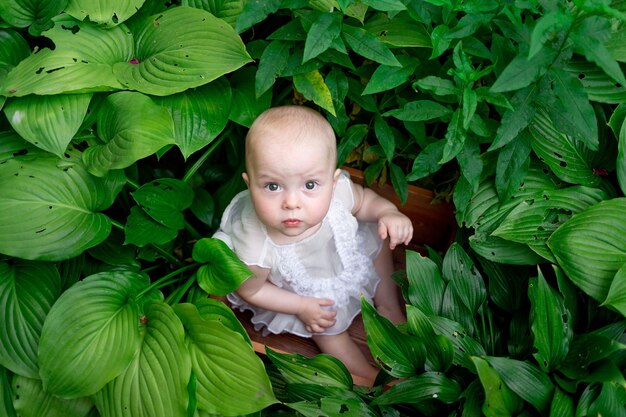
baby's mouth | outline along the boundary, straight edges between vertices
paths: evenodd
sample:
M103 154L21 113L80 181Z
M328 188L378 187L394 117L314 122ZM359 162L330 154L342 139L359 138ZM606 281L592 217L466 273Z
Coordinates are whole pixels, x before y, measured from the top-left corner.
M282 222L286 227L295 227L300 225L301 224L301 220L292 218L288 219L287 219Z

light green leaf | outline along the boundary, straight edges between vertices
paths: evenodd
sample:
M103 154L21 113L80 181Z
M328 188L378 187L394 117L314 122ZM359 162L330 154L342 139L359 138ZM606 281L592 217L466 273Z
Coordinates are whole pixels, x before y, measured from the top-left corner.
M384 113L383 116L392 116L403 121L415 122L431 120L445 116L451 113L451 110L435 101L427 100L420 100L416 101L407 102L402 108L398 109L390 110Z
M60 94L52 96L38 96L32 95L11 100L5 107L4 111L10 124L21 137L40 148L56 155L62 157L71 141L80 128L87 111L92 95L88 94L80 94L64 95Z
M222 77L206 85L180 93L163 97L153 97L154 102L168 109L174 122L174 139L185 159L195 152L210 144L226 127L231 108L232 96L230 85L226 78Z
M401 67L395 66L381 65L375 70L362 93L363 94L372 94L393 89L408 81L409 77L412 76L420 62L417 59L405 56L399 56L398 59L402 66Z
M182 0L181 5L186 6L194 7L206 10L215 16L225 21L234 28L238 18L242 11L246 2L243 0Z
M528 293L531 304L531 330L533 334L533 345L536 349L535 358L544 372L549 373L558 368L567 355L573 335L572 316L565 306L563 298L547 283L540 269L538 269L538 278L530 281Z
M174 124L171 116L166 109L155 104L149 97L137 92L118 92L108 96L99 111L97 124L99 128L98 133L107 144L90 146L83 154L83 159L91 173L98 176L104 176L109 170L125 168L139 160L153 154L165 146L174 143Z
M483 387L486 397L482 407L482 411L486 417L507 417L515 415L522 409L523 402L507 385L503 384L501 377L489 364L486 360L478 357L473 357L472 359L476 367L480 381Z
M4 0L0 2L0 15L4 21L15 27L22 28L28 27L29 33L35 36L39 36L42 30L49 28L52 24L50 20L64 10L68 2L67 0L46 0L36 1L14 0Z
M381 316L363 296L361 301L363 320L368 345L373 357L383 370L395 377L401 378L413 375L423 368L426 357L426 351L423 343L416 337L402 333L387 319Z
M366 58L379 63L391 66L401 66L401 64L385 44L383 44L377 36L369 32L364 29L344 24L342 34L344 40L354 52Z
M45 391L65 398L76 398L94 394L124 371L139 350L141 345L140 324L140 307L134 298L140 290L146 287L148 283L145 277L134 272L119 270L92 275L74 285L59 298L50 311L44 324L39 347L39 357L40 373Z
M16 374L31 378L39 378L37 353L40 336L45 318L54 303L62 291L61 280L58 270L51 263L39 263L17 259L13 262L0 262L0 304L3 320L3 325L0 331L0 365L7 368Z
M558 263L570 279L585 293L601 303L606 299L612 282L617 272L626 263L626 219L623 215L626 209L626 198L617 198L601 202L575 215L555 231L548 240L548 245L554 254Z
M251 60L242 41L232 28L224 21L201 9L180 6L169 9L148 19L139 33L135 33L135 62L120 62L114 65L113 70L117 78L127 88L153 95L167 95L179 92L211 82L223 75L236 70Z
M198 270L198 283L203 290L212 295L222 296L234 291L238 288L240 284L250 277L252 273L247 267L224 242L216 238L203 238L196 243L193 248L192 256L195 261L204 264Z
M17 413L22 417L83 417L88 415L94 404L92 399L88 397L83 397L75 399L64 399L46 392L43 389L40 379L33 379L17 375L14 380L13 385L15 400L13 404Z
M27 58L30 54L30 48L28 44L21 34L14 30L10 29L0 29L0 85L1 85L7 73L22 60Z
M280 353L268 347L266 349L267 356L277 368L288 384L311 384L320 385L326 387L332 387L348 389L352 389L353 383L352 377L343 363L333 356L325 354L318 354L310 358L307 358L299 354Z
M313 22L307 33L304 49L302 63L314 58L331 47L334 40L340 36L341 30L342 15L339 13L321 13Z
M106 91L122 89L123 87L113 74L113 65L117 62L126 62L132 58L133 44L132 35L124 25L109 29L99 27L92 23L77 21L64 13L54 18L55 26L43 34L54 42L55 50L44 48L26 58L10 71L0 88L0 95L13 96L22 96L30 94L37 94L41 95L52 94Z
M381 405L406 404L417 404L423 401L434 399L447 404L452 404L460 401L461 389L460 384L456 381L439 372L424 372L419 375L408 378L393 385L379 396L375 398L372 404Z
M190 186L186 183L180 180L173 178L160 178L147 183L143 185L131 194L133 198L145 212L157 222L167 227L178 230L184 228L184 218L182 211L188 208L191 204L193 200L193 192Z
M374 15L365 22L364 28L371 33L379 35L379 39L384 43L392 47L416 47L431 48L431 39L430 35L423 24L414 19L405 11L395 14L391 19L386 13L379 13Z
M172 229L158 222L151 217L143 210L137 206L133 206L127 220L124 230L125 237L124 244L128 244L135 245L139 247L143 247L150 244L163 245L173 240L178 234L178 229Z
M137 12L141 7L145 0L101 0L97 1L91 0L69 0L68 5L64 11L78 20L83 21L87 20L108 27L113 27L125 21Z
M606 298L602 304L603 305L611 307L618 311L626 318L626 266L622 266L615 275L611 284Z
M142 322L146 322L139 351L122 374L108 384L93 397L101 417L111 417L126 415L150 417L155 416L186 417L189 400L187 387L191 374L191 365L190 354L185 343L185 333L182 324L170 306L161 301L154 301L146 304Z
M197 408L215 414L232 415L247 414L258 411L277 402L273 394L270 382L261 359L256 355L252 348L240 334L229 329L217 320L204 320L192 304L178 304L174 308L185 328L187 347L191 355L192 371L196 379Z
M191 302L196 306L201 317L206 320L218 320L226 327L231 330L240 334L249 345L253 346L249 336L244 327L235 314L230 306L223 302L210 297L206 297L205 293L199 291L197 297Z
M57 261L71 258L103 241L111 232L111 220L100 212L110 206L124 183L124 176L120 173L101 179L91 176L81 164L65 163L50 155L39 154L35 158L27 156L13 158L0 165L0 253L25 259Z
M323 78L322 74L317 70L313 70L313 71L301 74L297 74L293 76L293 83L297 90L303 94L305 98L311 100L334 116L336 115L330 91Z
M597 185L600 181L599 177L593 173L593 167L591 163L594 153L581 142L558 131L544 110L538 110L532 123L529 128L532 138L531 146L536 154L543 159L555 175L564 181L574 184L578 184L592 187Z
M293 402L286 405L305 417L332 417L341 415L343 417L376 417L378 414L362 399L351 391L344 391L339 394L335 392L328 396L324 396L317 400Z
M575 416L574 399L566 392L562 390L557 386L555 386L555 391L551 403L549 413L550 417L571 417Z

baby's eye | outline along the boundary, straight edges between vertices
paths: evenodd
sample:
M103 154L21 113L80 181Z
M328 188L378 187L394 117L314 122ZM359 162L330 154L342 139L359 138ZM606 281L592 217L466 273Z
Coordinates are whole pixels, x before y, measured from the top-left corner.
M278 191L280 188L280 186L276 183L270 183L265 186L265 188L268 190L274 192L274 191Z
M313 181L307 181L305 184L306 189L308 190L312 190L316 188L317 184Z

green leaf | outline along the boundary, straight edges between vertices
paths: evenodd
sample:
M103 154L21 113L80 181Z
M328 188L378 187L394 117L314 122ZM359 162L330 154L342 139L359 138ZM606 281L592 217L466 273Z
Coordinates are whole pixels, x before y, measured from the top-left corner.
M502 92L518 90L528 86L544 74L547 70L548 66L552 64L556 56L555 52L547 48L543 48L530 58L523 52L518 54L505 68L490 88L490 92Z
M206 320L218 320L226 327L231 330L238 333L252 346L252 343L248 334L242 324L237 317L230 306L227 305L223 302L207 296L205 294L193 300L193 304L196 306L201 317ZM204 293L198 292L199 295Z
M622 193L626 194L626 117L619 128L618 141L618 150L616 162L616 174L619 185Z
M346 130L344 137L340 141L337 150L337 154L338 166L343 165L351 152L361 144L365 138L368 132L368 126L364 124L353 124Z
M266 346L266 354L273 364L277 367L281 374L288 384L311 384L320 385L326 387L332 387L348 389L352 389L353 383L352 377L343 363L333 356L325 354L318 354L310 358L307 358L299 354L280 353Z
M395 66L381 65L375 70L362 93L363 94L372 94L393 89L405 83L413 74L420 62L415 58L403 56L400 56L396 59L401 63L401 67Z
M529 129L532 137L531 145L534 151L550 168L555 175L564 181L574 184L578 184L592 187L600 183L600 178L593 171L592 160L593 152L581 142L558 131L547 115L545 111L538 111Z
M206 10L215 16L222 19L234 28L238 18L242 12L246 2L242 0L222 0L218 1L210 0L184 0L180 3L184 6L189 6L199 8Z
M530 42L529 58L533 56L543 47L544 43L553 39L561 33L567 32L573 23L573 18L571 13L565 13L559 9L545 14L538 19L532 31Z
M393 385L379 396L374 399L373 404L380 405L407 404L415 404L432 399L435 399L447 404L452 404L460 400L461 390L460 384L456 381L438 372L425 372L417 376L414 376Z
M92 94L58 95L51 96L38 96L32 95L20 98L14 98L5 106L4 111L10 124L21 137L40 148L56 155L62 157L71 141L80 128L87 111Z
M415 122L431 120L445 116L451 113L451 110L435 101L427 100L420 100L416 101L407 102L402 108L398 109L390 110L384 113L383 116L391 116L406 122Z
M293 83L297 90L303 94L306 99L311 100L334 116L336 115L330 91L324 80L322 75L319 70L313 70L313 71L301 74L297 74L293 76Z
M260 114L271 106L272 98L272 90L270 89L260 96L256 95L255 85L256 73L254 67L245 67L235 72L230 78L230 82L233 95L232 107L230 112L229 119L245 127L250 127L252 123Z
M426 350L427 355L426 360L426 369L434 371L444 371L448 370L454 359L454 347L451 341L445 336L435 333L434 329L427 316L423 313L419 307L408 304L406 307L407 311L407 328L409 333L423 340Z
M407 181L415 181L438 171L442 165L438 162L442 159L445 142L444 140L439 140L430 144L420 152L414 160L411 172L407 176Z
M28 44L21 34L14 30L10 29L2 29L0 32L0 85L2 85L4 78L9 71L21 61L27 58L30 54L30 48Z
M602 305L611 307L621 313L626 318L626 267L622 266L616 273L610 286L607 296Z
M64 13L54 17L55 26L43 34L54 42L55 50L44 48L26 58L10 71L0 88L0 95L13 96L22 96L30 94L42 95L116 90L124 88L113 74L113 65L118 62L126 62L132 58L133 48L132 35L124 25L106 29L87 22L79 22Z
M516 265L533 265L542 262L542 256L538 255L526 245L510 241L505 240L496 236L490 236L480 232L470 237L469 241L471 249L481 256L493 262Z
M380 115L376 115L374 121L374 128L375 132L378 142L382 147L388 162L392 161L394 155L395 145L395 140L394 131Z
M472 361L474 356L482 356L486 354L483 346L470 336L465 328L459 323L441 316L428 316L433 328L438 335L442 335L448 339L454 347L454 358L453 363L463 367L475 374L475 366Z
M334 40L340 36L341 30L342 15L339 13L321 13L313 22L307 33L304 49L302 63L314 58L331 47Z
M236 28L237 33L241 33L253 26L253 25L262 21L271 14L279 10L282 0L267 0L263 1L259 0L252 0L250 1L246 1L243 9L237 20L235 30Z
M467 138L467 132L462 126L462 120L461 113L458 108L453 114L449 124L448 124L445 136L445 144L442 157L439 163L443 164L452 160L462 151L465 141Z
M97 176L104 176L109 170L126 168L141 159L150 156L165 146L174 143L174 124L171 116L166 109L155 104L149 97L137 92L120 92L109 95L99 111L97 124L99 128L99 135L107 144L90 146L83 154L83 158L90 172Z
M439 315L441 310L441 305L446 284L441 275L440 269L431 259L424 257L419 253L411 250L406 250L406 266L407 278L409 282L408 299L411 304L419 307L426 315Z
M408 197L408 184L403 171L399 166L391 162L389 165L390 174L393 187L396 193L400 199L401 204L406 204Z
M186 343L191 356L192 372L196 379L196 392L198 409L215 414L232 415L247 414L258 411L277 402L272 392L271 386L262 361L240 334L229 329L217 320L204 320L192 304L176 304L174 308L182 322L186 332Z
M212 295L216 295L220 296L225 295L237 289L239 285L252 275L251 271L243 264L230 248L222 241L216 238L203 238L196 243L193 248L192 256L195 261L204 264L197 270L198 278L198 283L203 290Z
M379 34L379 39L384 43L394 47L402 47L406 48L415 47L431 48L431 41L430 36L424 25L411 17L407 12L402 11L390 18L386 13L379 13L372 16L365 23L364 28L369 32L375 34Z
M626 205L626 198L616 198L611 200L600 202L575 215L555 231L548 240L548 245L554 254L558 263L572 281L584 292L599 302L603 302L607 296L612 282L617 272L626 262L626 220L623 215Z
M177 94L153 98L156 103L168 109L174 122L174 140L186 160L192 154L210 144L224 129L228 122L231 109L232 94L230 85L226 79L222 77L206 85Z
M564 391L557 386L555 386L555 391L551 403L549 413L550 417L574 417L575 415L574 399Z
M314 401L303 401L286 404L289 407L306 417L332 417L341 415L343 417L376 417L378 414L359 397L355 395L348 397L326 396Z
M612 80L596 65L585 60L579 60L573 59L567 63L565 69L573 74L581 81L590 101L613 104L619 104L624 102L626 98L626 85L617 84Z
M152 218L143 210L137 206L133 206L124 228L125 237L124 244L128 244L135 245L139 247L143 247L150 244L163 245L173 240L178 234L178 229L173 229L163 225Z
M530 164L531 142L531 137L526 129L520 133L515 141L509 143L502 148L499 153L496 168L496 187L500 201L507 201L517 190L523 181L527 173Z
M342 36L345 41L352 49L356 53L375 62L391 66L400 66L402 65L396 58L386 45L382 43L378 37L364 29L344 24L342 28Z
M536 366L528 362L501 357L490 356L484 358L494 369L505 384L514 392L541 412L547 411L548 409L554 388L549 376L543 372Z
M43 388L40 379L33 379L18 375L13 382L13 386L15 399L13 403L16 412L21 416L70 417L86 417L94 404L92 399L88 397L83 397L75 399L64 399L46 392Z
M450 246L445 255L443 260L442 273L445 279L449 280L449 286L452 290L460 299L464 306L468 308L472 315L476 314L485 301L487 296L483 278L476 268L472 260L459 244L455 242Z
M139 350L141 345L140 324L140 307L134 298L138 292L147 286L147 278L134 272L120 270L92 275L74 285L59 298L50 311L44 323L39 346L39 357L40 373L45 391L65 398L76 398L94 394L125 370Z
M413 375L423 368L426 357L426 351L423 343L415 337L401 333L389 320L381 316L367 300L362 297L361 301L363 320L366 333L367 342L373 357L383 370L395 377L401 378Z
M532 313L531 328L534 337L533 344L536 350L534 356L543 371L547 373L559 368L566 356L573 336L572 316L565 306L563 298L546 282L540 269L538 269L538 279L531 279L528 290Z
M13 405L14 390L12 386L11 381L15 379L15 376L9 371L5 368L0 366L0 411L4 413L3 415L7 417L17 417L17 414Z
M50 20L61 12L66 8L68 1L64 0L59 1L51 0L36 1L12 0L5 0L0 3L0 16L2 16L2 20L13 26L20 28L24 28L28 27L30 34L37 36L44 30L52 24Z
M37 355L40 336L45 318L54 303L62 292L61 279L58 271L53 264L45 263L39 263L17 259L12 262L0 262L0 306L4 323L0 332L0 364L15 373L30 378L39 378L39 372Z
M82 21L87 20L108 27L115 26L125 21L137 12L141 7L145 0L134 0L130 1L124 0L110 0L93 2L93 0L70 0L64 11L78 20Z
M162 96L179 92L208 83L239 68L251 60L242 41L232 28L224 21L201 9L179 6L167 10L146 20L139 33L135 34L135 51L134 60L116 63L112 69L120 82L127 88L148 94Z
M451 80L438 77L434 76L427 76L416 81L414 85L423 90L431 92L436 95L440 96L453 95L455 96L459 94L459 90Z
M143 185L135 191L130 193L139 206L152 218L159 223L167 227L178 230L184 228L184 217L182 211L189 208L193 200L193 191L188 184L180 180L173 178L160 178L147 183Z
M191 365L190 354L185 343L185 336L183 326L171 307L160 301L152 301L146 305L142 321L146 322L139 351L124 371L95 395L94 400L101 417L125 415L142 416L157 416L186 417L189 400L187 387L191 374Z
M280 76L287 66L292 43L279 40L272 40L264 50L260 58L255 78L255 93L257 98L262 96L266 92L271 89L275 82L276 78Z
M523 403L521 399L505 384L503 384L502 380L498 373L492 368L486 360L478 357L473 357L472 359L476 367L486 397L482 407L482 411L486 417L506 417L515 415L521 410Z
M495 137L489 149L491 151L503 147L519 137L521 132L531 123L536 112L536 108L534 104L534 100L537 93L537 89L533 87L527 87L515 93L511 101L512 108L506 110L503 116Z
M27 155L8 160L0 166L0 253L25 259L58 261L71 258L100 243L108 236L111 230L111 220L100 212L110 206L124 183L124 176L120 173L102 179L91 176L81 164L64 164L57 158L50 155L38 155L34 158Z

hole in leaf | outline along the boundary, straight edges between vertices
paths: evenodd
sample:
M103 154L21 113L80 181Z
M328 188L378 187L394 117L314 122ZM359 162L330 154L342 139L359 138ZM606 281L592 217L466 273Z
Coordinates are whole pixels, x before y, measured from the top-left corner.
M63 25L61 25L61 28L65 30L71 31L72 34L75 34L79 32L80 31L80 27L78 25L74 25L70 27Z
M582 73L579 73L578 76L579 79L582 80L586 77L586 74Z
M567 163L564 161L560 161L559 164L561 167L567 167Z

